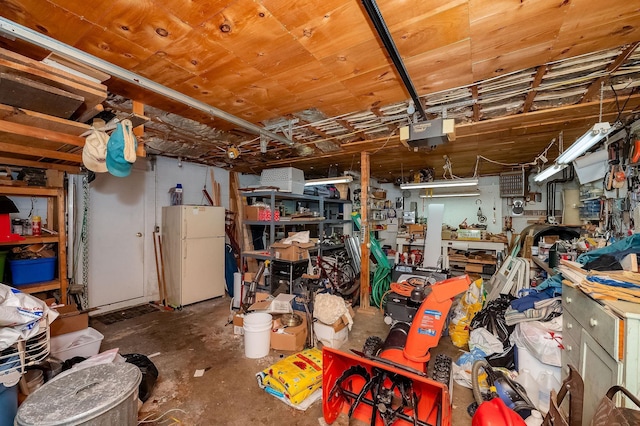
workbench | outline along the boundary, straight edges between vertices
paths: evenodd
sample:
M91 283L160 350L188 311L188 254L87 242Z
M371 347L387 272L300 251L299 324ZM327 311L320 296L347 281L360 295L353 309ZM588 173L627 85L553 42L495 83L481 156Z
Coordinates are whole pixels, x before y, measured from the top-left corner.
M495 242L480 240L466 240L457 239L453 240L441 240L442 269L450 269L449 249L469 251L481 251L492 252L497 256L498 251L504 253L506 245L501 242ZM398 236L396 239L397 252L403 253L405 246L409 251L412 248L418 248L424 251L424 238L411 239L409 236Z

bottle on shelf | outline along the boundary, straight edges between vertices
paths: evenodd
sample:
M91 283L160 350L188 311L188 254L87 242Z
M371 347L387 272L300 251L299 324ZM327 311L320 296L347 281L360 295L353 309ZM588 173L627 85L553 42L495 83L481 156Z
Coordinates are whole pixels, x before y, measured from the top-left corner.
M32 235L35 236L40 236L41 234L41 217L39 216L33 216L32 219L31 223Z

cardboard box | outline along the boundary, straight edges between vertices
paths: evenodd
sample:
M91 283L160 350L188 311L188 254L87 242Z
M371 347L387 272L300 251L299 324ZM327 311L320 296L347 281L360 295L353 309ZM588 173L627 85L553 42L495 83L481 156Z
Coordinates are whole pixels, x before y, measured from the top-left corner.
M422 233L424 233L425 228L423 224L411 224L407 225L407 232L411 234Z
M337 321L332 324L331 325L335 332L338 332L347 327L349 323L349 319L346 314L342 316L337 320ZM352 321L355 314L351 306L348 306L349 316L350 314Z
M244 212L244 217L246 220L250 220L255 221L259 220L260 212L262 210L264 210L264 207L254 206L244 206L243 210Z
M249 307L249 311L263 311L268 313L277 314L291 313L293 310L291 302L295 297L295 295L282 293L274 298L268 298L261 300L256 297L256 302Z
M314 324L314 332L319 342L328 347L335 348L339 348L348 341L348 334L349 330L346 327L336 332L332 326L324 324L320 322L316 321Z
M254 272L244 272L243 280L245 285L250 285L251 283L255 278L256 273ZM258 284L263 285L264 285L265 281L265 275L263 274L258 281Z
M275 350L288 351L300 351L304 349L307 338L307 329L306 314L303 312L296 312L302 319L302 323L295 327L284 327L278 318L274 319L271 335L271 348Z
M271 244L271 248L275 250L275 259L294 261L302 260L310 258L308 249L314 247L314 243L311 242L307 243L302 243L294 242L290 244L285 244L280 242L276 242Z
M557 235L547 235L542 237L542 240L544 244L552 245L561 238Z
M244 331L243 326L244 315L243 314L241 315L236 313L233 318L233 334L236 335L244 335Z
M483 264L467 263L467 265L465 267L465 272L478 273L483 273Z
M62 188L64 185L64 172L58 170L48 169L45 171L46 181L46 186L51 187Z
M78 311L75 305L63 305L54 309L59 312L60 315L50 324L50 336L57 336L68 333L80 331L88 328L88 313Z

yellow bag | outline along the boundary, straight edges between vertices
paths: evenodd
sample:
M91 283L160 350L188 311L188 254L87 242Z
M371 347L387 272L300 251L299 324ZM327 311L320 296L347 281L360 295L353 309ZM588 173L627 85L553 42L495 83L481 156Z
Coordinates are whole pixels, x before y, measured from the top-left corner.
M321 386L322 382L322 351L316 348L312 348L292 355L274 364L263 371L263 383L284 394L294 404L302 401L310 394Z
M453 310L453 316L449 326L449 334L453 344L457 347L464 347L468 345L469 338L470 334L469 325L474 316L482 309L485 300L485 296L482 277L471 284L458 303Z
M267 374L262 377L262 384L269 387L279 393L285 396L290 402L294 404L298 404L305 400L311 394L321 387L322 383L321 380L315 384L308 387L294 395L289 394L286 389L284 385L280 383L277 379Z

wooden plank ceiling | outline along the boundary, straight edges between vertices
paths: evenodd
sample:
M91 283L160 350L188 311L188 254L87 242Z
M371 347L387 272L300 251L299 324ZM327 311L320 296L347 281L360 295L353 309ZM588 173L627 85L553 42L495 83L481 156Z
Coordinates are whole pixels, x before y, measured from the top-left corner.
M270 140L265 154L256 135L113 77L100 84L70 83L74 95L67 98L82 103L66 120L77 120L98 103L117 115L130 114L133 100L146 104L145 115L150 118L143 139L149 152L256 174L264 168L292 166L303 169L308 177L322 177L333 164L341 171L359 169L360 151L370 151L371 177L393 182L429 166L439 175L447 155L457 176L497 174L520 164L535 168L534 160L562 131L565 147L599 120L602 94L602 120L629 122L637 119L640 106L640 5L637 1L549 0L379 0L379 7L430 119L445 115L456 120L457 139L431 151L406 149L398 140L398 128L416 117L407 113L410 98L358 0L245 0L227 1L143 0L115 0L99 4L78 0L2 0L1 16L253 123L280 132L291 128L293 147ZM33 138L15 124L44 110L17 114L10 108L0 106L0 150L3 161L18 145L30 147L12 156L24 162L39 161L71 168L79 166L78 137L86 128L84 124L63 136ZM42 84L37 65L11 66L10 52L0 56L0 85L18 75ZM49 54L22 41L0 38L0 47L40 60ZM240 148L241 156L231 161L225 154L232 144ZM546 154L552 160L559 152L558 142ZM60 96L52 89L47 96ZM56 151L46 156L43 150Z

